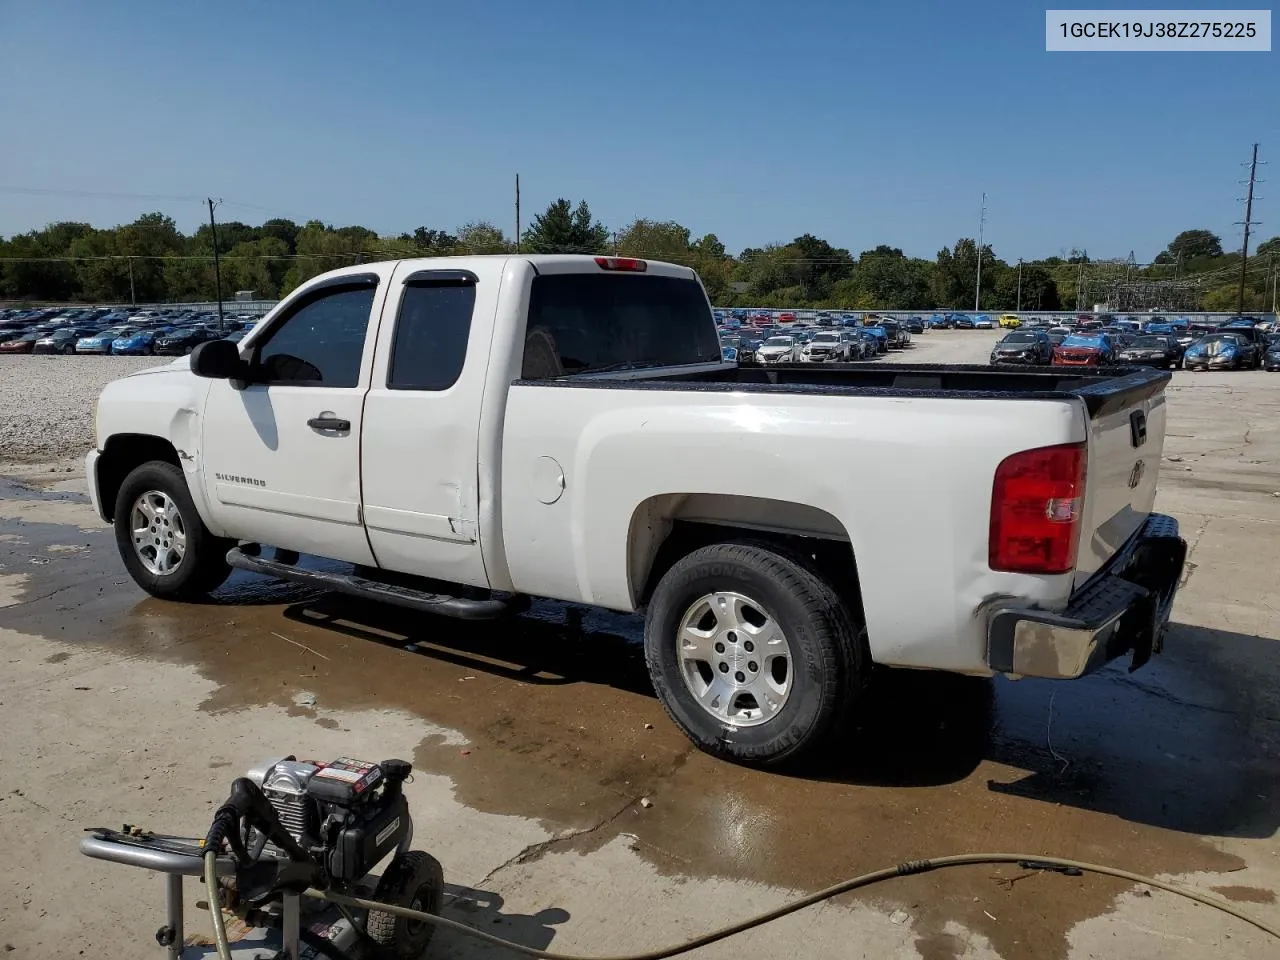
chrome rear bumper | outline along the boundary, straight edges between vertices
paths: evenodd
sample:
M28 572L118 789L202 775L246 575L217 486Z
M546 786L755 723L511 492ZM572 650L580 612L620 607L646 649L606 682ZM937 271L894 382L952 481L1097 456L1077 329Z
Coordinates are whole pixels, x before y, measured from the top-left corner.
M1029 608L996 607L988 626L988 665L995 671L1014 675L1066 679L1079 677L1124 654L1132 652L1131 671L1145 664L1153 654L1160 652L1188 548L1173 517L1151 513L1141 531L1104 568L1072 596L1065 611L1057 613Z

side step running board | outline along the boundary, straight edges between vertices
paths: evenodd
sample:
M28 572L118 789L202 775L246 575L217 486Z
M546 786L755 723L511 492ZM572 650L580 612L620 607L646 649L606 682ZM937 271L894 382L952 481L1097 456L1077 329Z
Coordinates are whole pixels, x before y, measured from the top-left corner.
M526 597L516 595L504 598L470 599L439 593L433 593L381 582L345 573L307 569L276 559L268 559L250 552L260 548L256 544L232 548L225 558L232 567L271 577L298 582L370 600L388 603L428 613L468 620L482 620L493 619L525 609L529 603Z

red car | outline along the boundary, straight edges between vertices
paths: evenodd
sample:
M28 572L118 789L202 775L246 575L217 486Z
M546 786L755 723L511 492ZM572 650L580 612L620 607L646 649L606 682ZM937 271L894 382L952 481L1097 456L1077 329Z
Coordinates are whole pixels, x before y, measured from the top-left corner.
M1098 334L1074 334L1065 338L1053 351L1052 366L1090 366L1095 367L1113 363L1115 358L1114 347L1110 337Z
M781 323L786 323L795 322L796 318L795 314L792 312L783 312L778 315L778 321Z
M35 342L42 335L38 333L26 333L0 343L0 353L6 354L23 353L32 353Z

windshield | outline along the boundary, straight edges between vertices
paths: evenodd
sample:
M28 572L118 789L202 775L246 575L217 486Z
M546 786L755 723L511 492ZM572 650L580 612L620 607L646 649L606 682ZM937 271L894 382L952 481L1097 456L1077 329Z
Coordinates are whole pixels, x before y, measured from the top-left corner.
M1093 349L1102 349L1102 340L1097 337L1077 335L1072 335L1065 338L1062 345L1066 347L1077 347Z
M1196 346L1208 347L1212 350L1228 347L1234 348L1240 346L1240 340L1233 336L1227 335L1217 335L1204 337L1197 341Z
M600 370L688 364L721 361L721 350L707 298L695 279L654 275L572 273L541 275L533 280L527 326L522 375L526 378L546 378Z
M821 333L813 336L813 342L820 343L835 343L840 341L838 335L826 333Z
M1136 347L1145 348L1155 348L1162 349L1167 347L1167 340L1161 336L1142 336L1134 339L1132 345Z
M792 346L794 343L793 339L789 337L771 337L765 342L764 346Z
M1033 343L1037 341L1039 337L1034 333L1025 332L1021 333L1013 333L1004 337L1002 343Z

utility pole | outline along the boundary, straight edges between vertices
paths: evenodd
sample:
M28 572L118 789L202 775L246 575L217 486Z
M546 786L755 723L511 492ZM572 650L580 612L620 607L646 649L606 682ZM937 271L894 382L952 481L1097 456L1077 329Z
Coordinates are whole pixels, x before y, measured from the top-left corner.
M519 174L516 172L515 179L515 253L520 254L521 230L521 210L520 181Z
M977 249L977 267L975 287L974 313L980 312L980 293L985 217L985 191L981 196L980 224Z
M1247 269L1248 249L1250 229L1255 223L1251 218L1258 161L1257 157L1259 144L1255 143L1252 148L1252 158L1250 164L1250 171L1246 201L1245 217L1242 223L1243 229L1243 238L1241 270L1238 293L1238 312L1243 315Z
M216 290L218 306L219 328L220 333L224 332L224 319L220 272L220 266L216 228L214 217L214 208L221 200L216 201L211 198L206 198L208 203L214 256Z
M619 249L618 240L618 234L616 230L612 232L613 250L613 256L617 258Z
M130 294L131 304L136 306L136 297L134 281L133 257L129 257L128 262L130 289Z
M1016 312L1021 312L1022 280L1022 268L1023 262L1022 258L1018 258L1018 265L1017 292L1017 301Z

